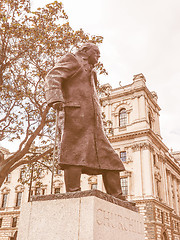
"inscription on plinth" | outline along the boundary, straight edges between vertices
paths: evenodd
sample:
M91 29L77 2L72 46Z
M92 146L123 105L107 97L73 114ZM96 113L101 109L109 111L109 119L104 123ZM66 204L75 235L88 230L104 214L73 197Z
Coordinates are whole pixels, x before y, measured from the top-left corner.
M144 226L143 222L129 217L125 217L119 214L107 211L103 209L97 209L96 212L96 223L97 221L98 225L102 225L106 226L110 228L115 228L121 231L127 231L140 234L143 234L144 230Z
M143 216L136 212L121 206L118 206L112 203L96 198L94 200L95 214L94 219L95 217L95 225L94 230L95 228L96 235L94 239L99 240L109 239L118 240L144 240L144 225ZM103 233L103 238L101 235L102 231Z
M144 240L144 232L143 217L136 210L135 206L131 206L131 204L127 202L119 201L99 191L90 191L92 192L78 193L80 195L72 194L71 199L69 193L66 199L64 194L56 195L56 196L51 195L37 198L32 202L27 203L23 205L20 217L19 227L18 240L56 240L54 239L63 240L140 240ZM98 196L93 196L92 194L96 195Z

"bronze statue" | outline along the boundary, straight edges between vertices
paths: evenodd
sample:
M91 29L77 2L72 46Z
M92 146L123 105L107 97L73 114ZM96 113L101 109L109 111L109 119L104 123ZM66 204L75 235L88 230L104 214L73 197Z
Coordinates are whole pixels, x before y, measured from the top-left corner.
M85 43L75 54L69 53L64 56L47 75L45 84L46 98L48 105L60 111L64 110L65 115L64 126L64 131L62 139L60 155L60 167L64 170L64 174L66 189L67 192L80 191L80 178L82 172L91 175L102 174L104 183L107 193L119 198L123 199L120 182L119 171L125 170L124 166L117 153L113 149L105 135L101 117L101 109L96 91L97 77L93 66L97 63L100 56L100 52L97 46L92 43Z

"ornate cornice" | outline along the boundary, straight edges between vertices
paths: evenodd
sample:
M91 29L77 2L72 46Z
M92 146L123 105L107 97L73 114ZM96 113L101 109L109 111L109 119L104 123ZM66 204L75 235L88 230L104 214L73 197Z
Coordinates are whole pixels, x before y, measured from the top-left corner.
M127 113L130 113L132 110L133 109L131 103L126 100L121 100L123 101L120 101L117 103L112 104L112 109L113 107L112 111L112 115L114 116L118 116L119 114L120 109L125 108Z
M1 189L1 193L4 194L9 194L10 190L8 187L3 187L5 188Z
M1 216L10 216L14 214L20 214L20 211L18 207L18 210L9 210L9 208L7 212L5 211L1 211ZM11 228L10 228L11 230L13 229ZM7 228L6 229L7 231Z
M120 173L120 177L122 178L131 177L132 173L131 171L123 171L121 172Z
M107 97L106 96L101 98L103 100L108 100L106 99L110 100L120 98L126 96L126 97L134 94L138 94L138 96L146 94L155 107L160 111L161 109L155 100L152 94L148 89L146 86L139 86L139 87L134 89L133 86L133 84L129 85L128 85L123 88L119 88L113 89L112 88L111 95ZM144 91L144 93L139 93L142 91Z
M58 181L57 179L57 181L53 183L53 187L56 188L61 188L63 185L62 181Z
M146 136L150 137L150 138L152 142L153 143L160 149L161 149L167 152L168 150L167 146L163 143L161 139L150 129L147 129L143 130L136 131L130 132L128 132L124 134L123 133L121 134L115 135L110 137L109 139L111 143L118 142L124 140L128 140L144 136Z
M138 143L130 145L128 146L134 151L138 151L142 149L143 150L147 150L147 149L153 152L154 152L154 148L153 145L147 142L140 142L142 143Z
M136 199L133 199L133 202L134 200L137 204L148 203L146 202L150 203L154 203L155 206L159 206L162 207L167 210L168 210L171 214L173 210L169 205L168 207L167 203L163 202L161 202L158 200L154 198L155 199L138 199L140 200Z
M25 188L23 185L19 185L15 187L15 191L16 193L18 192L22 192L26 189Z

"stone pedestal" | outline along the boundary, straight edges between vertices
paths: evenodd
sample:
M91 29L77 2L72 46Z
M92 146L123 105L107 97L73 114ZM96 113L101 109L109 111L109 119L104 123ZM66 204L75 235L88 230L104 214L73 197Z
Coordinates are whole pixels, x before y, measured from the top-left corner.
M144 228L143 217L137 212L137 208L131 203L117 199L109 195L96 190L64 194L41 196L33 198L32 202L25 203L22 207L20 217L18 237L18 240L111 240L144 240Z

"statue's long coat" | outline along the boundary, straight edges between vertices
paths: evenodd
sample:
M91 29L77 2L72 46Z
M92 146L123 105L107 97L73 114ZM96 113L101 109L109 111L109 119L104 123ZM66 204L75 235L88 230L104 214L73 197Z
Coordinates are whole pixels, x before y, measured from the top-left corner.
M94 71L92 71L91 67L86 59L84 59L76 54L71 54L69 53L63 57L47 75L46 80L45 87L47 103L51 106L53 102L61 101L65 103L65 109L64 107L65 114L64 131L62 139L60 155L60 165L62 169L69 165L82 166L83 173L94 174L98 174L102 172L102 170L115 170L120 171L124 170L124 166L117 153L114 151L104 133L101 116L101 111L98 98L95 87L96 75Z

